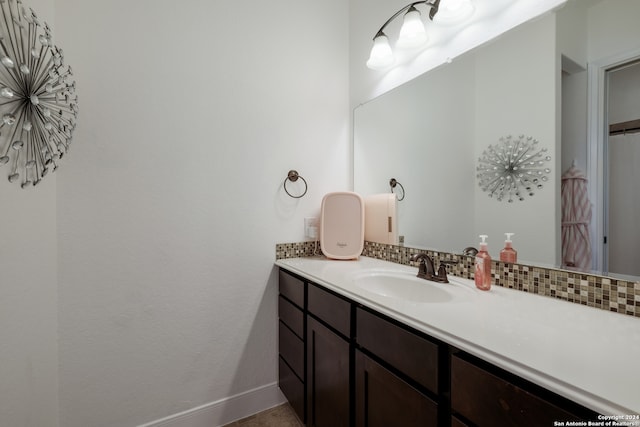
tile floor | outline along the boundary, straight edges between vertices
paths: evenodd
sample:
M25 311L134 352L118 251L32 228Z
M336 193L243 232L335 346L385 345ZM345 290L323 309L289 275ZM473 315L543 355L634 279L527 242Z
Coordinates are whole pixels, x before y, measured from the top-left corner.
M289 404L286 403L251 416L226 425L225 427L304 427Z

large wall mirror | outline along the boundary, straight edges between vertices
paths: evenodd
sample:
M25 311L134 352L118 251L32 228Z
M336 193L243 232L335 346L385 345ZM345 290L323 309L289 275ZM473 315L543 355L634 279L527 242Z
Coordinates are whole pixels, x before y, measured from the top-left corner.
M518 251L519 262L552 267L561 266L561 174L574 163L586 173L588 166L588 64L607 56L640 49L640 40L635 29L620 31L618 27L640 13L639 2L624 0L570 0L563 8L517 27L494 40L356 108L354 112L354 190L364 195L389 192L389 178L396 178L406 189L406 198L398 204L399 235L404 236L404 245L458 253L468 246L477 246L479 234L488 234L490 252L496 259L504 241L504 232L515 233L514 246ZM491 198L478 187L476 176L477 161L484 150L508 135L526 135L537 139L551 156L549 181L532 197L510 203Z

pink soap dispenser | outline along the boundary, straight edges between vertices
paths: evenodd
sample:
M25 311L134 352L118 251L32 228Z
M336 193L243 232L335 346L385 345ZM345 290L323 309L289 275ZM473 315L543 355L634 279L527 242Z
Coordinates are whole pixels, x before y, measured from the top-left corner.
M475 258L475 270L474 275L476 287L481 290L489 290L491 287L491 258L487 250L487 244L485 239L489 236L485 235L478 236L483 240L480 243L480 249Z
M505 247L500 251L500 259L502 262L517 263L517 252L512 246L512 242L511 237L515 233L505 233L506 237L505 243Z

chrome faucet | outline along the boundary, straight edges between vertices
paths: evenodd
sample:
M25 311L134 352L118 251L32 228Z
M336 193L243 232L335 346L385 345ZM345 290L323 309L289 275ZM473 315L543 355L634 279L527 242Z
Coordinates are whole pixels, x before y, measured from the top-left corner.
M419 253L414 255L409 259L414 262L419 262L418 271L417 277L442 283L449 283L446 271L446 267L444 263L440 263L437 274L435 270L433 261L431 257L424 253Z
M478 250L476 248L472 247L468 247L463 250L462 255L475 257L474 256L478 253Z

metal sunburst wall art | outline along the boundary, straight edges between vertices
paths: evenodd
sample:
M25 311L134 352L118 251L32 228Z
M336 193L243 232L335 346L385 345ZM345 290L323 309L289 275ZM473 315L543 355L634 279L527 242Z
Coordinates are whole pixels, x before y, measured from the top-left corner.
M477 169L477 176L479 184L483 191L488 193L489 197L494 197L499 201L507 199L510 204L515 200L524 201L526 196L533 196L536 190L543 188L543 183L548 181L548 174L552 171L544 164L552 159L547 153L547 148L539 148L539 141L530 136L514 137L510 136L500 138L498 143L487 148L479 159Z
M38 184L48 173L56 170L59 161L68 151L78 112L77 96L70 66L65 67L63 51L52 44L51 30L45 22L41 24L32 9L26 10L21 0L0 0L1 17L0 30L0 168L8 168L8 180L12 183L20 183L22 188Z

